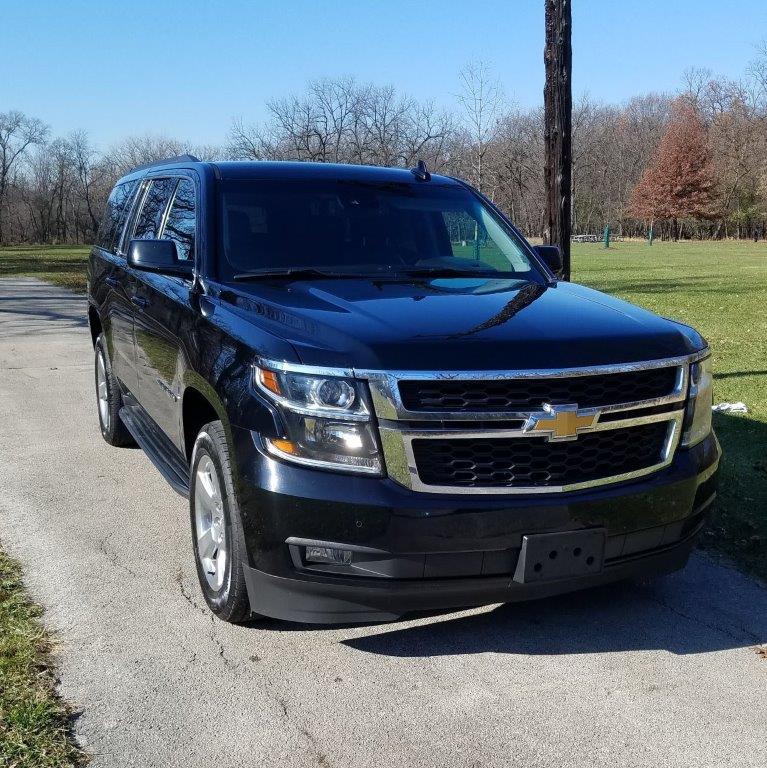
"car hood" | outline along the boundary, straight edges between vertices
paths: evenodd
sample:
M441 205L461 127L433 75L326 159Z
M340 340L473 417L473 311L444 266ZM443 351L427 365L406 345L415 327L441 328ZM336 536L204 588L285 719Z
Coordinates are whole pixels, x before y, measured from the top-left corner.
M456 370L541 369L626 363L680 356L699 350L706 342L690 328L584 286L563 282L548 286L518 281L481 278L448 278L404 282L367 279L245 283L224 290L220 296L245 314L256 313L253 322L292 344L301 363L362 369L405 370Z

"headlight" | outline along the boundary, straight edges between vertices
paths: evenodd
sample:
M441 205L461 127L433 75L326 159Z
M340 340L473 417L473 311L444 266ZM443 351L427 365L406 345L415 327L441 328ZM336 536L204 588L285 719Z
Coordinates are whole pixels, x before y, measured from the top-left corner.
M700 442L710 434L712 427L713 381L711 356L691 364L690 369L690 388L684 423L684 429L681 444L685 447L690 447Z
M290 461L311 466L380 475L382 468L375 429L371 423L367 394L364 383L350 378L275 370L268 367L254 366L254 382L257 388L279 407L286 426L287 438L264 438L268 453Z

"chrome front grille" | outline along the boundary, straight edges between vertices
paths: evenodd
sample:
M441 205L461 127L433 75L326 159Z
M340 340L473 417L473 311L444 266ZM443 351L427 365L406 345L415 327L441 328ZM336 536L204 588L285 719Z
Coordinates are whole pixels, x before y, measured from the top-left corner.
M502 488L537 487L541 488L593 481L613 475L629 474L661 462L668 438L669 422L659 421L619 429L599 431L582 435L575 441L551 443L542 438L529 439L485 437L416 439L412 441L413 456L420 478L425 485L468 488L497 487Z
M681 436L690 365L701 355L680 358L583 369L528 371L446 372L393 372L355 371L355 375L368 380L380 431L387 472L392 479L415 491L435 493L512 494L554 493L626 481L661 470L672 461ZM545 405L576 410L588 427L562 440L558 435L535 432L531 425L546 417Z
M478 412L505 410L540 410L545 403L577 403L579 407L599 407L648 400L669 395L674 390L678 371L673 367L534 380L524 379L431 381L407 380L399 382L400 395L404 406L410 411L440 411L463 410Z

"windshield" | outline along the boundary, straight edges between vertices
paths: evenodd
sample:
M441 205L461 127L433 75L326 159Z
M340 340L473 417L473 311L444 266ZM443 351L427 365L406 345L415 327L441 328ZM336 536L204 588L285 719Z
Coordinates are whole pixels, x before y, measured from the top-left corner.
M224 280L257 278L259 274L288 272L309 277L336 276L406 277L420 275L485 275L495 278L505 277L540 282L544 280L521 241L467 188L426 183L372 183L341 181L260 181L225 181L221 183L221 276Z

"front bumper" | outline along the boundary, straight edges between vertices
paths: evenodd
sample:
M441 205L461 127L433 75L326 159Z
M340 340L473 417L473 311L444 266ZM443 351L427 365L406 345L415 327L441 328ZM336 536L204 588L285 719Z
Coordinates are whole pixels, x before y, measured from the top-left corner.
M262 453L249 430L233 429L237 487L249 556L245 574L253 612L281 619L317 623L387 621L412 611L454 608L543 597L628 578L669 572L684 566L704 521L704 511L714 498L720 449L714 435L691 449L678 451L672 465L642 480L593 489L541 496L481 496L414 493L387 479L338 474L282 463ZM512 577L524 535L602 527L608 532L604 568L600 573L532 584L518 584ZM333 543L353 551L362 565L324 569L304 563L300 552L306 542Z
M683 568L694 546L694 541L702 525L701 520L694 533L676 544L615 562L607 562L602 573L534 584L518 584L508 577L479 577L470 579L400 580L387 581L368 579L362 585L359 581L295 578L273 575L251 568L246 568L246 580L252 608L256 613L288 621L323 624L388 621L394 620L406 613L429 610L444 610L498 603L514 602L548 597L626 579L661 575Z

